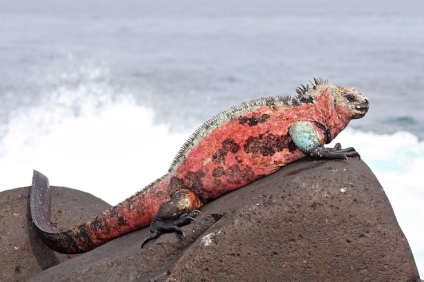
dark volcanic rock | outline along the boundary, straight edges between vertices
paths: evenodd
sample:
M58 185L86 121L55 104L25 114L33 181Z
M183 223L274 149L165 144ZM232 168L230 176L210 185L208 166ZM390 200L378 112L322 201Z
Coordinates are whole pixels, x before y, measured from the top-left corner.
M289 165L277 172L252 184L220 198L203 207L201 215L193 223L183 228L187 237L181 238L175 234L166 234L140 249L141 240L149 233L147 228L116 239L94 250L50 268L32 277L31 281L104 281L250 281L418 281L418 272L406 239L397 222L388 199L374 175L362 161L355 159L344 161L321 161L304 159ZM32 244L43 244L34 240ZM46 257L55 253L51 252Z
M0 193L0 281L23 281L37 273L77 256L75 255L66 255L57 253L48 248L38 237L30 216L29 205L29 187L25 187L5 191ZM67 188L59 187L52 187L52 220L60 226L70 226L78 224L86 220L92 216L107 209L110 205L103 201L87 193Z

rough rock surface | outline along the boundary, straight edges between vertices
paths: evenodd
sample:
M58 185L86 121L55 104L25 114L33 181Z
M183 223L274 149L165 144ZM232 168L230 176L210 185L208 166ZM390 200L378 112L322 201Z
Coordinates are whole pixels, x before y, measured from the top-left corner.
M33 276L31 281L198 281L406 281L418 281L418 272L410 248L398 224L384 191L371 171L362 161L355 159L344 161L321 161L304 159L289 165L277 172L250 185L226 195L206 205L194 223L184 227L185 239L173 234L166 234L141 249L139 244L149 232L147 228L116 239L94 250L63 262ZM43 257L58 256L53 252L43 254ZM24 254L34 256L31 250L21 250ZM34 239L29 242L40 246L41 242Z
M32 222L29 209L29 187L24 187L0 192L0 281L24 281L35 274L53 266L75 257L77 255L68 255L56 253L49 248L40 240ZM59 187L52 187L52 220L60 226L68 226L81 223L92 216L107 209L110 205L103 201L87 193L67 188Z

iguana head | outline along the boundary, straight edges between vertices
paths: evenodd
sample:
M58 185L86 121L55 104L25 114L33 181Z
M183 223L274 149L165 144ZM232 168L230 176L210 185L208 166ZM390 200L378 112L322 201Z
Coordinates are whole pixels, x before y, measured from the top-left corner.
M369 103L367 98L358 90L354 88L347 88L340 86L330 86L329 90L333 97L334 107L338 113L342 113L348 116L352 119L358 119L363 117L368 111L369 107Z
M297 100L306 103L312 103L326 96L328 103L326 107L333 107L338 115L343 117L346 120L362 118L367 112L369 108L369 103L367 98L358 90L354 88L347 88L340 86L331 84L326 80L320 78L318 79L314 78L311 82L311 86L307 85L303 85L296 90L298 94Z

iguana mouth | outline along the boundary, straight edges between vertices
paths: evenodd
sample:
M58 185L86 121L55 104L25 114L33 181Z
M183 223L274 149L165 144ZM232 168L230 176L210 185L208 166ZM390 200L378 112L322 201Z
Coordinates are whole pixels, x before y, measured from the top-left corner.
M361 118L368 112L369 108L369 103L367 99L364 103L359 104L355 106L355 113L353 117L351 118L356 119Z
M355 106L355 109L359 111L362 111L366 113L367 112L369 108L368 104L363 104L361 105Z

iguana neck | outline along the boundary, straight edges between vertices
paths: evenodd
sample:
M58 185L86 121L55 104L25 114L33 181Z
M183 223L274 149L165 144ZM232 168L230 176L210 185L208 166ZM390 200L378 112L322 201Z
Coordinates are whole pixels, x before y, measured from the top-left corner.
M340 108L341 107L336 108L330 91L329 86L325 85L316 98L316 106L319 110L321 114L316 121L320 123L325 126L327 133L329 133L329 139L327 143L331 142L343 129L347 126L351 119L347 112Z

